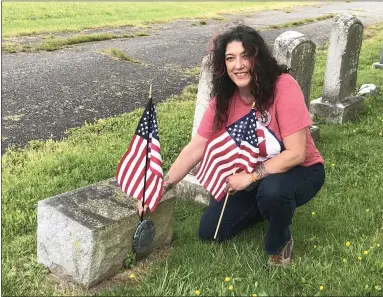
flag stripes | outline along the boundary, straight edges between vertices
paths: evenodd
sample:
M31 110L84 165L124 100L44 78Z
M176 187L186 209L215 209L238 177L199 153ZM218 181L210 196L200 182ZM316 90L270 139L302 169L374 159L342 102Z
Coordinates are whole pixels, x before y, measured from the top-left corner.
M221 131L212 139L210 139L206 145L203 156L196 174L196 177L200 184L213 195L215 199L219 201L225 195L224 190L226 186L226 180L229 175L243 171L252 172L259 161L259 153L258 142L256 132L257 122L253 108L249 113Z
M155 107L150 100L142 116L128 149L120 160L115 177L118 184L125 193L141 201L145 198L145 203L148 204L150 211L154 210L158 204L162 194L163 178L162 161L160 151L160 143L159 141ZM146 182L144 190L144 179Z

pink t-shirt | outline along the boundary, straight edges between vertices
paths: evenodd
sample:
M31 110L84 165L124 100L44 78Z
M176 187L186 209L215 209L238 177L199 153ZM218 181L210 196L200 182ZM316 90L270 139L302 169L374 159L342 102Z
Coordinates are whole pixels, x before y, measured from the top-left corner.
M261 117L258 111L256 112L257 120L257 132L259 147L259 158L261 162L278 154L284 149L282 139L306 127L306 156L305 161L300 165L309 166L318 163L324 163L323 159L315 146L313 139L308 128L312 123L309 113L305 104L304 97L300 87L294 78L288 74L282 74L276 82L276 88L275 99L272 105L268 108L266 117ZM252 109L252 104L248 104L242 99L238 90L236 90L230 102L228 118L226 126L230 125L247 114ZM215 112L215 98L213 98L205 112L197 132L201 136L208 139L214 135L213 127Z

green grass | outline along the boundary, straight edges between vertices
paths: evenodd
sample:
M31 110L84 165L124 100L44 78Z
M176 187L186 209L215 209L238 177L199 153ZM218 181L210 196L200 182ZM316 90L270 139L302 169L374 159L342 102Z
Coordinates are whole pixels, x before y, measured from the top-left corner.
M74 32L86 29L93 28L128 26L143 26L157 22L165 22L182 19L207 18L222 18L222 14L242 13L274 9L282 9L300 5L306 5L310 2L253 2L159 2L126 2L33 2L7 2L2 4L2 37L8 37L15 36L57 32Z
M149 34L142 32L138 32L134 34L109 34L105 33L97 34L99 33L78 35L69 37L48 37L42 42L35 44L25 44L14 42L6 42L2 47L3 52L7 53L26 52L48 51L52 51L64 48L71 45L89 42L108 40L122 38L131 38L135 37L148 36Z
M267 266L263 245L266 223L261 223L247 230L232 240L222 244L202 243L197 238L198 222L204 207L195 203L178 200L175 213L175 235L169 257L160 259L136 272L137 280L133 282L127 278L116 287L98 292L99 296L116 295L138 296L194 295L197 289L204 295L248 296L252 294L263 295L383 296L382 286L383 272L383 205L381 200L383 173L380 150L383 146L383 115L382 92L366 100L365 109L355 122L340 125L320 124L321 139L316 143L325 160L327 176L325 185L315 199L297 210L292 228L295 240L293 263L288 269L276 269ZM47 270L36 262L36 215L37 201L111 177L133 134L142 111L140 109L117 117L98 120L95 124L86 124L82 127L68 131L67 138L61 141L31 141L25 149L8 150L2 159L2 295L83 295L92 293L62 288L44 280ZM161 148L166 171L181 149L190 139L195 105L194 100L170 100L166 103L159 104L157 113L160 130ZM379 60L380 47L383 42L383 23L367 31L361 51L357 85L373 83L383 88L383 71L371 69L371 64ZM325 51L318 51L311 95L312 100L320 96L325 64ZM196 98L196 86L187 89L181 98ZM232 279L228 283L223 280L228 276ZM233 291L228 290L229 285L233 285ZM350 247L345 246L347 241L351 242Z
M123 52L120 50L116 48L109 48L111 49L106 49L101 52L110 56L115 59L116 59L133 63L137 64L141 64L143 63L127 55Z
M303 25L310 23L316 22L332 18L336 15L334 14L329 13L318 17L308 18L296 21L284 23L282 24L271 25L267 27L264 29L263 30L273 29L288 28Z

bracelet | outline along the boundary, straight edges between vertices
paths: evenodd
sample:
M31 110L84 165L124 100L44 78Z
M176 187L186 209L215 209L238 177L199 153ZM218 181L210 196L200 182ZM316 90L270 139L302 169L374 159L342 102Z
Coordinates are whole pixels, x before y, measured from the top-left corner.
M255 178L253 173L250 173L251 178L254 184L256 181L258 180Z

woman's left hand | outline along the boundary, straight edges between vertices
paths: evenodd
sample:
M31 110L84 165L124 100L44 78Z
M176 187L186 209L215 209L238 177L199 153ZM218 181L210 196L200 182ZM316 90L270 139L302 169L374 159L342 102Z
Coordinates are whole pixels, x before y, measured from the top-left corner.
M253 182L251 176L251 175L245 172L241 172L227 177L226 181L226 185L225 192L229 191L230 192L240 191L245 189L246 188Z

